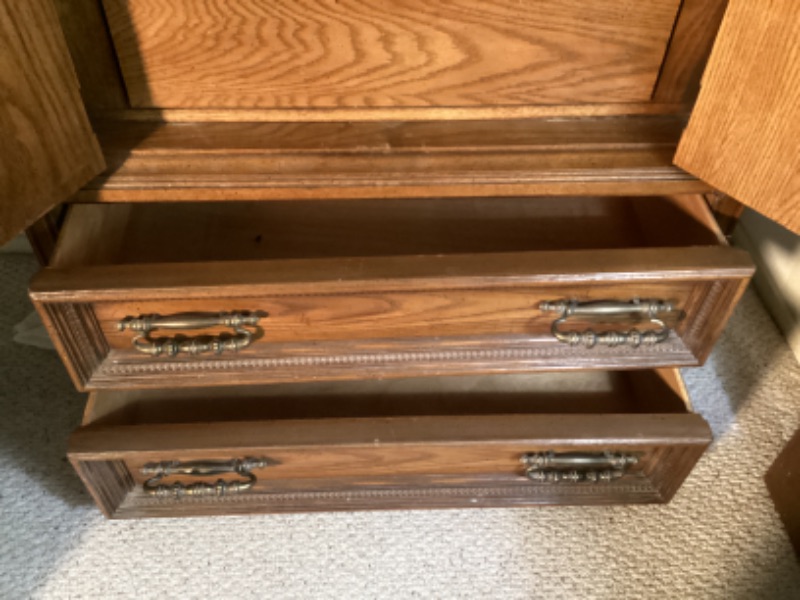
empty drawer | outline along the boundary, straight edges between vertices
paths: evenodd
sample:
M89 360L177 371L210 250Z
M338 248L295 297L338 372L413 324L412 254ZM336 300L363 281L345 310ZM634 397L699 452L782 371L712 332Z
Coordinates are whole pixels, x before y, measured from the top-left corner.
M31 294L79 388L196 386L429 375L523 372L569 368L645 368L698 365L707 357L753 271L747 253L726 246L701 196L667 198L515 198L511 199L342 201L171 205L81 205L72 207L53 262L32 283Z

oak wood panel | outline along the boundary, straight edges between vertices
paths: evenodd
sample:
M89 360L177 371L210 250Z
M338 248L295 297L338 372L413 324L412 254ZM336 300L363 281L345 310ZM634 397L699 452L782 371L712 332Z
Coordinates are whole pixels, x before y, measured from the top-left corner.
M555 148L581 149L586 146L611 150L622 148L667 146L676 144L687 121L687 114L651 115L624 115L610 117L554 115L533 118L493 119L425 120L405 121L401 120L313 122L283 121L279 122L194 120L169 122L131 119L98 119L94 123L111 167L118 168L128 152L137 155L193 152L199 154L222 155L231 152L275 154L301 152L348 153L424 152L428 153L487 150L539 151ZM197 111L196 116L205 116L207 111Z
M80 200L112 202L388 198L445 196L450 197L593 194L636 195L708 191L709 187L671 164L684 116L670 115L637 117L456 121L297 123L239 123L235 122L157 123L142 121L104 121L96 123L110 169L80 194Z
M675 158L676 163L732 197L796 232L800 232L800 104L797 100L800 84L800 30L797 26L800 15L800 4L793 0L770 0L762 2L731 0L703 79L701 92Z
M0 245L5 243L57 204L65 200L90 179L102 171L104 166L103 158L85 113L79 93L78 84L56 13L49 0L6 0L0 4L0 129L0 196Z
M32 282L31 294L78 387L124 387L187 386L317 379L340 379L586 368L622 368L696 364L720 331L731 308L725 305L753 272L746 253L723 247L697 247L689 249L653 249L493 254L481 255L435 256L102 266L72 269L47 269ZM584 299L650 297L672 300L685 316L668 342L650 348L570 348L553 340L548 329L554 316L539 313L538 301L573 297ZM117 319L144 313L170 314L187 310L264 310L275 311L263 321L263 337L236 356L155 359L139 354L114 330Z
M516 2L511 0L436 2L419 0L341 1L241 0L234 5L216 0L104 0L112 33L133 107L207 107L211 108L284 107L467 106L641 101L650 99L676 15L679 0L643 0L628 2L561 0Z
M706 61L710 52L727 5L728 0L683 0L680 9L658 81L653 96L653 101L661 103L691 103L697 95L700 81Z
M304 421L213 423L200 425L85 426L70 439L70 458L88 485L123 488L124 501L114 507L109 490L104 493L105 507L112 516L144 516L326 509L343 508L344 493L360 508L415 508L464 505L465 494L473 499L472 505L529 505L545 503L597 503L668 500L709 442L711 433L702 418L690 414L652 415L504 415L310 420ZM147 499L132 481L142 484L141 466L149 461L229 458L241 456L266 456L269 466L258 471L259 482L253 492L198 502ZM522 453L542 450L565 451L619 451L636 453L640 460L625 477L608 485L536 485L525 480L519 460ZM98 469L93 474L86 465L115 465L111 478ZM129 512L116 510L127 501L137 507ZM129 476L122 478L115 474L121 467ZM666 462L668 468L661 469L653 462ZM274 500L265 502L265 493Z
M187 300L152 301L142 298L117 303L99 302L93 306L104 337L110 348L130 350L133 333L118 331L117 324L126 317L153 314L165 315L192 312L216 313L234 310L260 311L268 314L261 323L261 336L253 343L251 355L261 346L284 342L375 339L478 335L548 335L556 315L543 313L536 308L540 301L574 298L584 301L609 299L666 298L682 308L693 290L691 283L656 286L642 283L561 287L551 286L482 289L477 282L473 289L450 290L445 287L438 291L422 292L411 288L406 292L389 292L326 294L322 291L310 296L224 298L191 300L191 292L187 290ZM599 331L636 326L643 330L657 328L641 320L632 318L622 322L604 322L570 321L569 328L582 329L592 326ZM208 328L201 331L173 330L173 334L191 337L202 334L215 335L231 331L225 328ZM680 313L676 311L662 318L669 327L676 327Z
M87 110L93 114L99 110L121 110L129 107L127 96L106 22L101 0L53 0L58 13L60 22L80 84L82 97Z

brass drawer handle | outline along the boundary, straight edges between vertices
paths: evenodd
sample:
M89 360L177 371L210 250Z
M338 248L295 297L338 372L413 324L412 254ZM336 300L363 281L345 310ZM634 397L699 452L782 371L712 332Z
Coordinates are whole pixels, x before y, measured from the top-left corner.
M629 454L607 452L595 453L566 453L542 452L525 454L521 457L521 461L525 467L525 476L537 483L581 482L608 483L625 475L629 466L639 462L636 456Z
M237 352L249 346L262 332L258 325L261 318L268 316L263 312L224 312L220 313L185 313L168 316L163 316L155 314L136 317L126 317L117 324L119 331L129 330L139 333L132 341L133 346L140 352L153 356L175 356L182 353L193 355L208 353L220 354L226 351ZM192 337L181 336L158 338L154 338L149 334L158 329L200 329L221 326L233 328L234 334L208 335ZM245 327L255 328L253 332Z
M657 315L673 311L673 304L659 300L643 300L635 299L627 302L615 301L604 301L580 302L573 300L548 301L540 303L539 308L544 312L556 312L561 314L551 325L551 333L559 341L573 346L580 345L591 348L598 344L609 346L629 345L635 347L658 344L668 339L671 330ZM597 333L591 329L580 331L564 331L559 327L571 317L614 317L627 315L643 317L658 328L642 332L634 328L627 331L609 331Z
M267 458L249 458L227 461L199 461L183 462L173 461L148 464L141 468L142 474L151 476L143 485L144 492L150 496L180 498L184 496L221 496L249 491L258 481L252 470L268 466ZM160 483L165 477L179 475L202 477L221 475L227 473L234 473L242 477L242 480L227 481L221 478L214 482L196 482L188 484L177 482L170 484Z

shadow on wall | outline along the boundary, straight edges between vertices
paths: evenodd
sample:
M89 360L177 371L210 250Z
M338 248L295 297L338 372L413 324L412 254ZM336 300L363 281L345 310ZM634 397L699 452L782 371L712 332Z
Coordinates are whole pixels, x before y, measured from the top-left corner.
M757 270L754 280L757 289L769 311L786 337L796 356L800 362L800 237L765 217L751 210L746 210L734 235L735 243L748 251L756 262Z

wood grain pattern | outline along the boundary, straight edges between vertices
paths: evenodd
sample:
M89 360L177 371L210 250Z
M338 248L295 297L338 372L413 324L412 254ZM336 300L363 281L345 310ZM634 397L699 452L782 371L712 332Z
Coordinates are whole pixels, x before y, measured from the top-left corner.
M683 0L680 9L669 46L653 96L654 102L665 103L673 102L691 104L697 94L702 74L727 5L728 0Z
M190 109L143 109L105 110L94 113L99 120L128 122L133 121L157 123L235 122L256 123L306 123L321 122L442 121L535 119L612 117L650 115L679 115L688 113L686 103L662 103L649 101L633 103L611 103L540 105L502 105L474 107L401 107L319 109L265 108L257 109L214 109L210 108Z
M4 0L0 5L0 143L0 243L5 243L57 204L64 201L91 178L103 170L103 158L81 102L77 81L57 16L49 0Z
M320 419L311 414L305 420L125 426L86 425L70 439L70 457L89 486L106 490L121 486L125 500L109 508L109 491L103 492L104 508L114 516L144 516L330 509L343 508L344 493L361 508L422 508L465 505L465 496L474 498L472 505L529 505L547 503L600 503L669 500L711 439L709 428L701 418L692 414L537 415L537 388L528 389L528 414L467 416L461 415L348 419ZM270 465L258 471L259 483L251 493L197 502L148 499L140 492L142 464L162 460L229 459L235 456L266 456ZM616 451L636 453L640 460L625 477L607 485L536 485L525 480L519 460L523 452L542 451ZM124 465L130 478L109 477L99 469L86 470L85 465ZM132 490L128 481L139 484ZM129 508L118 511L127 502Z
M36 308L42 320L46 324L61 358L74 381L85 381L90 379L111 351L100 331L92 306L86 304L70 303L71 304L41 305Z
M445 200L252 204L230 203L194 207L151 205L121 206L87 205L72 208L52 266L34 280L30 291L79 387L180 386L220 383L379 377L562 368L693 364L706 357L753 270L746 254L726 247L702 196L666 198L585 198ZM567 298L586 300L637 298L670 300L679 309L664 319L677 332L668 345L636 349L570 349L553 342L549 329L555 317L537 310L540 301ZM117 322L128 316L235 310L266 311L261 338L239 356L162 359L143 357L131 349L131 334L117 331ZM619 328L620 323L585 323L574 327Z
M704 76L700 95L675 157L676 164L691 172L732 197L796 232L800 232L800 104L797 99L800 88L800 4L793 0L766 0L762 2L731 0Z
M650 99L676 15L679 0L644 0L622 2L563 0L515 2L510 0L439 2L404 0L365 2L361 0L240 0L234 5L216 0L103 0L133 107L175 108L326 107L464 106L643 101Z
M635 195L708 191L709 187L671 164L685 118L679 115L639 117L395 122L275 123L206 122L156 123L145 121L105 121L96 123L109 166L107 173L92 182L80 195L80 200L117 202L384 198L594 194Z
M708 296L710 285L738 286L753 274L747 254L727 247L522 253L475 256L413 257L117 266L46 270L32 282L31 293L67 365L76 360L66 349L87 353L78 363L96 365L93 371L71 367L78 388L222 385L316 379L341 379L587 368L624 368L698 364L724 325L730 307L714 305L713 298L729 300L737 295ZM667 344L639 348L570 348L553 340L548 329L553 318L537 311L538 301L572 297L583 299L654 297L673 301L686 315ZM114 328L118 318L148 313L169 314L186 311L265 310L271 314L264 322L264 336L237 356L155 359L136 353ZM73 330L70 322L54 318L79 302L93 306L89 332ZM101 341L108 348L97 365L95 343L83 348L82 336Z
M54 0L64 34L80 84L82 97L88 112L92 114L100 110L120 110L128 108L128 100L117 59L107 27L101 0Z

